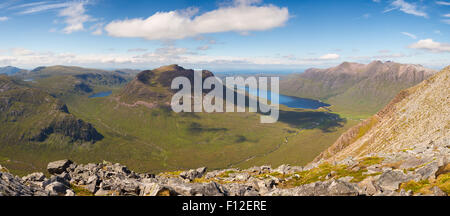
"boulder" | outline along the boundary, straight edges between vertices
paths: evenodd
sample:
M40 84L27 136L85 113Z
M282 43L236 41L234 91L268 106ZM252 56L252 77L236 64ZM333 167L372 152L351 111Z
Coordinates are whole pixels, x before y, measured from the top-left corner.
M23 180L26 182L41 182L45 180L45 175L41 172L36 172L31 174L30 174L26 176L22 177L22 181Z
M369 195L367 196L372 196L377 193L377 189L373 181L373 177L369 177L358 183L358 187L360 188L362 194Z
M406 177L408 176L402 172L404 171L396 170L386 170L380 176L376 182L378 186L380 186L383 190L384 191L394 191L398 189L400 184L401 183L406 182L410 180L410 178Z
M359 194L356 186L355 185L348 182L337 180L333 180L328 188L328 191L329 195L334 196L356 196Z
M50 192L50 195L53 196L62 196L66 194L66 190L69 189L67 186L61 183L56 181L57 182L53 182L46 186L45 185L45 190Z
M47 169L50 174L61 174L66 171L66 170L73 162L69 160L65 159L67 160L63 160L51 162L48 164Z
M416 173L420 175L421 175L421 180L423 180L427 179L431 177L433 180L436 176L435 175L436 173L439 169L438 162L432 162L416 170Z
M188 170L190 171L185 171L181 173L180 172L180 177L184 179L186 179L190 181L194 180L196 178L200 178L205 174L207 169L206 167L201 167L203 168L194 169Z

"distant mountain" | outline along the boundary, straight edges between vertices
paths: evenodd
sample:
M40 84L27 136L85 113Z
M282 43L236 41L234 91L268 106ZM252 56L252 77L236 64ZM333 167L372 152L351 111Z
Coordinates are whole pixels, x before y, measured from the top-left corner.
M122 76L122 75L109 71L69 66L52 66L48 67L39 67L34 69L29 73L19 76L20 78L25 79L33 80L32 85L36 87L44 90L57 97L70 94L89 94L95 92L96 89L103 90L110 90L111 87L120 87L126 84L131 78Z
M400 92L386 107L375 115L356 126L345 133L326 151L321 154L316 160L323 159L342 159L349 156L356 157L363 155L384 152L396 152L404 150L420 148L421 149L427 149L431 146L448 148L450 143L450 68L448 67L432 77L413 87Z
M0 135L0 147L5 147L5 145L11 145L31 142L62 143L93 143L103 138L92 125L77 118L73 115L69 113L67 106L57 99L51 96L45 92L32 87L4 75L0 77L0 123L0 129L2 132Z
M5 66L7 67L0 67L0 74L13 75L22 71L24 71L24 70L19 68L10 66Z
M286 79L282 80L280 86L281 93L299 97L310 98L322 100L333 105L332 110L349 114L357 115L369 116L377 112L384 106L401 90L417 84L437 72L419 65L403 64L389 62L374 61L367 65L356 63L345 62L335 67L324 69L308 69L304 73L292 75Z

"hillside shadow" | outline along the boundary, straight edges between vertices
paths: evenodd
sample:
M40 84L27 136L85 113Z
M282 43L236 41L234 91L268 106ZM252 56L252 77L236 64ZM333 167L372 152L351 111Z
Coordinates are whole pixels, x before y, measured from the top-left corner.
M280 110L279 121L286 123L293 127L307 129L319 129L326 133L335 132L339 127L343 127L346 122L346 119L342 118L337 114L329 113L325 112L303 111L288 111Z

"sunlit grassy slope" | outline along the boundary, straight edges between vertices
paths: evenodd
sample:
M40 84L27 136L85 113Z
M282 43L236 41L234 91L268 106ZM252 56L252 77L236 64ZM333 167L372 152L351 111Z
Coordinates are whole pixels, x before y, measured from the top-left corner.
M246 167L267 164L275 166L284 163L303 165L307 163L333 143L343 131L356 123L352 120L347 120L334 113L329 113L325 110L313 110L293 109L285 107L281 108L279 121L274 124L260 124L260 114L252 113L175 113L168 107L149 108L142 105L132 105L132 101L123 100L123 83L114 77L105 76L83 79L75 74L63 74L38 77L31 85L56 97L66 104L70 113L87 122L91 123L104 138L92 144L81 146L70 142L64 136L52 135L44 142L16 142L0 143L0 163L19 175L39 170L43 172L48 162L65 158L69 158L80 163L100 162L104 160L122 163L137 171L154 172L176 170L206 166L211 169L231 167ZM113 91L113 95L103 98L91 98L87 96L100 91ZM87 84L92 91L77 88L78 84ZM103 79L107 82L98 82Z
M317 111L299 110L283 108L279 122L274 124L260 124L260 115L253 113L197 113L193 114L187 113L178 114L174 113L168 108L160 108L150 109L143 106L131 107L121 105L115 100L114 95L103 98L90 98L76 95L64 98L71 113L84 120L91 123L105 138L89 146L61 145L58 136L52 139L56 142L20 144L3 146L0 155L4 160L0 164L8 166L10 170L19 174L25 171L42 170L49 161L65 158L70 158L82 163L97 162L104 160L123 163L138 171L151 171L155 172L199 167L206 166L212 169L232 166L239 167L248 167L253 165L291 163L296 164L304 164L310 161L322 151L332 144L339 134L353 122L347 123L336 116ZM284 142L288 136L288 143Z

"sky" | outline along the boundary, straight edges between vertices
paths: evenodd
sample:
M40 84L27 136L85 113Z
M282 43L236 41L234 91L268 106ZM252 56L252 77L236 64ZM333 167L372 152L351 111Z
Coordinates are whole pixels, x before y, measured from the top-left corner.
M0 67L9 65L29 69L40 66L68 65L109 69L122 68L149 69L169 64L178 64L185 67L208 69L217 71L240 70L301 70L311 67L323 68L336 65L344 61L366 63L376 60L418 64L437 69L450 65L450 0L253 0L130 0L0 0Z

